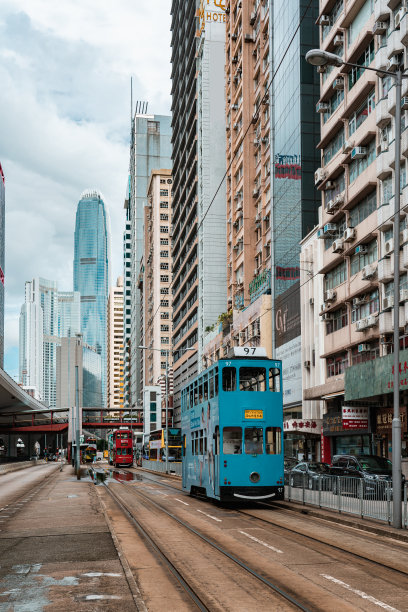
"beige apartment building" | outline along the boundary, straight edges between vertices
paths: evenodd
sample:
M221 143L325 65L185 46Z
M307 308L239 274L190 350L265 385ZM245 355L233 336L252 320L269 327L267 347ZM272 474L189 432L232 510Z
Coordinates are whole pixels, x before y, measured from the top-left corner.
M407 97L402 101L401 200L401 234L396 243L393 235L395 142L395 85L392 77L365 70L365 66L393 71L400 62L407 64L408 16L406 6L397 2L351 0L347 2L321 0L319 20L321 48L335 53L362 68L321 68L321 95L316 111L321 114L321 167L316 170L315 182L322 195L320 223L315 240L320 242L320 266L316 273L323 275L323 285L320 297L307 304L309 320L319 320L324 329L320 358L324 360L323 376L319 378L320 385L304 376L303 399L312 402L323 400L322 458L329 459L328 453L369 452L386 455L390 454L392 409L393 293L393 256L395 246L401 249L400 278L400 349L407 347L408 299L408 230L406 213L408 209L408 188L406 180L406 161L408 156ZM406 438L407 374L407 355L401 350L401 408L403 434ZM305 369L313 368L310 356L314 348L313 334L303 337L302 353ZM311 299L309 282L302 285L302 304ZM302 257L307 262L307 250L314 251L309 245L303 246ZM408 96L408 83L404 80L403 95ZM403 440L403 455L407 453L405 440ZM351 427L348 414L353 414Z
M270 269L271 243L270 218L271 169L269 95L265 96L269 83L269 17L268 2L244 2L232 0L226 22L227 33L226 44L226 100L227 166L230 170L227 179L227 281L229 305L238 310L251 304L254 282L266 269ZM250 125L249 134L245 137L246 128Z
M144 252L143 291L142 295L143 327L141 334L143 345L151 349L143 351L144 362L143 387L160 385L160 381L165 378L166 370L166 353L168 353L168 368L172 367L172 293L171 289L172 277L171 241L170 230L172 211L172 179L171 170L165 169L158 169L151 172L147 192L148 203L144 211ZM172 390L172 381L169 381L169 391Z
M108 304L107 329L108 334L107 343L107 391L108 407L115 411L122 410L124 406L124 367L123 344L123 302L124 296L123 277L118 277L116 286L111 287L109 291Z

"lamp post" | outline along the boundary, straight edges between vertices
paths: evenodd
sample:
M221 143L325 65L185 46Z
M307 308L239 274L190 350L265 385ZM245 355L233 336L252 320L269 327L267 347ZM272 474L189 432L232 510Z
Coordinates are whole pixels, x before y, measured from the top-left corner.
M144 346L138 346L137 348L141 350L147 350L160 351L161 353L165 351L166 355L166 363L165 370L166 374L165 391L165 417L166 421L165 428L166 435L165 436L166 468L166 473L168 473L168 373L169 359L170 349L162 349ZM182 349L178 349L182 352L195 351L196 349L192 347Z
M395 205L393 222L394 234L394 304L393 308L394 316L394 361L393 394L392 448L392 471L393 493L393 527L402 528L401 485L401 429L399 395L399 356L400 352L399 341L399 281L400 277L399 270L400 257L399 248L400 222L400 168L401 146L401 101L402 79L408 77L402 71L401 66L394 72L369 67L344 61L338 55L319 49L314 49L307 52L305 58L308 63L317 66L331 65L339 67L344 66L356 67L362 70L369 70L384 75L388 75L394 79L396 88L395 135L395 155L394 186Z

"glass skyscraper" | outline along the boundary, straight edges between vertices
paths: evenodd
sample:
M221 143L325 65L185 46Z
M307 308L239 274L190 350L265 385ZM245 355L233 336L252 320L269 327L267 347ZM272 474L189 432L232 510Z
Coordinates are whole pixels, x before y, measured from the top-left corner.
M106 406L107 337L107 304L110 282L110 222L109 215L101 194L95 190L87 190L82 193L77 207L74 246L74 291L80 292L81 314L81 331L84 343L94 348L101 357L102 367L102 405Z

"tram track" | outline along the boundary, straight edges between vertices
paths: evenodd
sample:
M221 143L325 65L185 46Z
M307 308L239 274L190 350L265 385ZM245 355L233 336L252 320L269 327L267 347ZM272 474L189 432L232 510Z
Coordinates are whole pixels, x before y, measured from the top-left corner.
M241 568L245 574L249 574L265 587L278 598L285 601L293 609L308 611L314 611L328 609L319 605L316 599L309 600L295 592L296 586L291 584L289 588L283 584L281 575L277 583L272 581L269 576L263 575L245 563L242 558L230 552L218 543L179 517L174 514L139 490L132 487L126 487L126 489L143 501L161 512L174 521L191 535L197 537L225 560ZM183 581L179 583L185 588L185 584L190 589L189 596L193 592L197 598L199 603L193 598L198 608L202 610L213 609L205 603L205 599L191 584L188 578L176 568L174 562L169 558L155 539L140 523L129 505L114 492L107 483L102 483L111 496L131 520L140 533L150 542L162 557L163 554L166 561L173 569L173 573L179 580L180 574ZM347 610L348 606L344 601L342 610ZM326 592L325 599L332 597L336 598ZM174 490L179 490L177 487L168 486ZM149 478L148 480L161 484L154 480ZM240 581L244 584L246 580L244 578ZM127 482L121 482L126 486Z
M270 505L263 502L258 502L259 509L234 509L234 512L254 521L253 527L268 527L267 532L277 536L279 542L289 541L293 544L302 546L312 551L330 558L337 562L341 561L344 565L358 567L367 574L377 578L381 576L391 586L408 589L408 571L405 564L397 559L390 559L386 556L381 557L378 548L380 543L377 535L364 532L364 542L347 542L342 546L329 541L330 537L325 535L321 530L322 526L328 530L333 529L333 524L324 520L313 517L313 527L320 528L319 536L315 536L310 533L299 532L295 526L285 525L273 520L274 516L268 517L259 516L259 511L275 509L282 514L282 509L274 503ZM181 488L144 475L142 477L155 484L180 492ZM394 550L406 555L407 546L398 541L392 541ZM349 536L354 537L358 528L347 527L344 532ZM370 550L364 550L364 545L371 544ZM307 522L306 528L310 528L310 521ZM391 545L391 540L383 543ZM362 547L359 552L358 547Z
M370 563L382 569L391 571L405 577L408 577L408 567L399 568L374 558L368 558L362 554L323 540L310 534L300 533L293 528L273 522L267 517L260 517L251 510L235 508L233 511L247 517L250 517L277 530L281 530L291 534L293 541L298 543L302 539L327 548L332 549L343 555L347 555L365 563ZM262 506L264 510L269 510L274 509L282 513L282 508L273 502L267 503L261 501L255 502L258 506ZM175 491L182 491L182 489L171 484L156 480L147 476L143 475L144 478L161 486L164 486ZM374 549L378 544L378 535L364 531L364 537L366 541L368 540L372 541ZM319 523L327 527L333 527L333 524L325 520L324 518L312 517L313 522L317 525ZM393 541L393 545L406 554L406 547L398 541ZM342 526L346 530L358 530L358 527L352 527ZM135 473L130 471L127 473ZM326 555L328 551L324 551ZM202 499L198 497L195 499Z

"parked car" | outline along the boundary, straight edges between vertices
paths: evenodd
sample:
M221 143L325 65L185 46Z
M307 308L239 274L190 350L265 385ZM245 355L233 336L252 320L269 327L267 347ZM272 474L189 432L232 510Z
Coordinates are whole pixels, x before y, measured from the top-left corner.
M305 487L311 489L319 489L319 481L321 481L321 490L329 490L331 487L331 469L328 464L321 462L301 462L292 468L289 474L289 484L293 487Z
M297 465L298 461L299 460L294 457L284 457L284 484L289 484L289 473L292 468L296 465Z
M383 457L372 455L334 455L332 462L332 474L336 476L348 476L349 478L340 480L340 492L344 492L353 493L359 496L360 487L359 482L355 479L363 479L363 495L366 496L383 498L392 482L392 465L391 461ZM338 484L336 479L334 479L333 486L333 492L337 493ZM402 476L402 488L404 485L405 480Z

